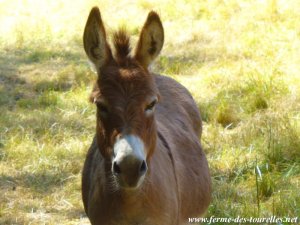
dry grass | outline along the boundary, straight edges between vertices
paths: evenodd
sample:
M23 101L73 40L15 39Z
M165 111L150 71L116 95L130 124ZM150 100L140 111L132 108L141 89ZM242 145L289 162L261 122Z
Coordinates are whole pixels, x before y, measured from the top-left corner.
M299 15L300 5L298 0L284 1L278 0L252 1L222 0L184 1L121 1L113 4L109 1L0 1L0 189L0 224L87 224L82 205L80 189L81 170L86 151L93 137L94 129L94 108L87 100L95 75L91 71L82 47L81 37L89 9L96 4L100 7L108 32L125 23L132 34L134 43L147 12L152 9L160 13L164 24L166 35L165 45L162 54L153 66L153 70L173 77L190 89L198 104L204 120L203 144L210 164L214 190L213 201L206 216L225 217L289 216L294 217L300 214L300 196L299 192L300 170L300 41ZM255 171L259 171L261 175L257 180ZM257 200L261 203L258 209Z

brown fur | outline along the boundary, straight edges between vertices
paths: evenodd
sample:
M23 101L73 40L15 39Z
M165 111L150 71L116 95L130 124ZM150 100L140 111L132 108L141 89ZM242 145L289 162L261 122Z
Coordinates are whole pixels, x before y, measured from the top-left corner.
M209 205L211 193L210 177L207 162L199 141L201 134L201 118L194 100L184 87L172 79L164 76L149 73L147 68L150 62L159 54L163 40L161 35L163 29L157 13L151 12L143 28L134 57L129 56L130 49L128 36L124 31L116 32L114 38L114 45L116 50L115 59L109 54L110 48L103 57L107 60L101 58L95 61L99 76L90 99L97 104L97 121L95 138L88 152L83 171L82 186L83 201L85 210L92 224L102 225L130 225L134 224L151 225L177 225L188 224L188 217L197 217L203 214ZM112 148L118 135L134 134L140 137L143 141L147 151L147 161L149 169L141 186L135 190L120 189L111 172L112 161L111 163ZM159 100L153 115L147 117L144 110L152 96L157 96ZM94 8L89 18L101 13ZM100 33L103 26L101 18L96 16L100 25ZM84 40L88 39L87 34L94 31L85 31ZM109 48L108 43L102 43L104 48ZM88 40L85 49L90 49ZM103 106L107 112L103 115ZM90 26L88 21L86 27ZM147 30L150 25L150 31Z

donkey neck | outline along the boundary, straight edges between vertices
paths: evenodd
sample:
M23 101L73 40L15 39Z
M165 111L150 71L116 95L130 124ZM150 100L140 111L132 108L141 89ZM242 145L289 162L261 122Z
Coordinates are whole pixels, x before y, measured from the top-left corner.
M146 200L144 191L143 187L138 188L140 189L134 190L125 190L121 189L115 192L111 193L109 191L105 191L108 193L102 193L106 203L102 204L107 207L106 212L110 212L108 213L112 215L105 215L105 217L110 218L114 218L112 224L120 224L124 225L139 224L145 224L145 221L148 217L146 208L145 208L147 204L145 204L147 200Z

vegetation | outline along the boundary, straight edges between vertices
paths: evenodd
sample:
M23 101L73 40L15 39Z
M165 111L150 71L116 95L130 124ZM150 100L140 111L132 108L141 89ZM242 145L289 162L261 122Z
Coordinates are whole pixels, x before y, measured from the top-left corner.
M190 90L199 106L204 122L204 129L202 142L209 161L213 183L213 200L206 217L257 217L280 216L295 217L300 215L300 36L300 2L296 0L284 1L277 0L253 1L247 0L158 1L142 0L135 3L127 0L112 3L108 0L98 1L62 0L52 1L18 0L10 1L0 1L0 224L88 224L81 201L81 171L87 149L93 138L95 127L95 107L87 101L95 76L88 63L82 47L82 33L90 8L97 4L100 8L109 33L121 24L126 24L128 29L133 35L132 44L136 42L137 36L148 11L154 9L160 13L165 29L165 44L162 54L153 66L153 71L171 76L183 84Z

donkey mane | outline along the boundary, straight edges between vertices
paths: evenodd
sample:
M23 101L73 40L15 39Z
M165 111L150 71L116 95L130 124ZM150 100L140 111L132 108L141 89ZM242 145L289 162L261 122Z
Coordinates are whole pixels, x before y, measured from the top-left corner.
M121 65L126 64L126 62L130 59L129 55L131 51L130 42L130 37L125 28L123 27L120 28L114 32L113 37L113 43L115 50L115 60Z

